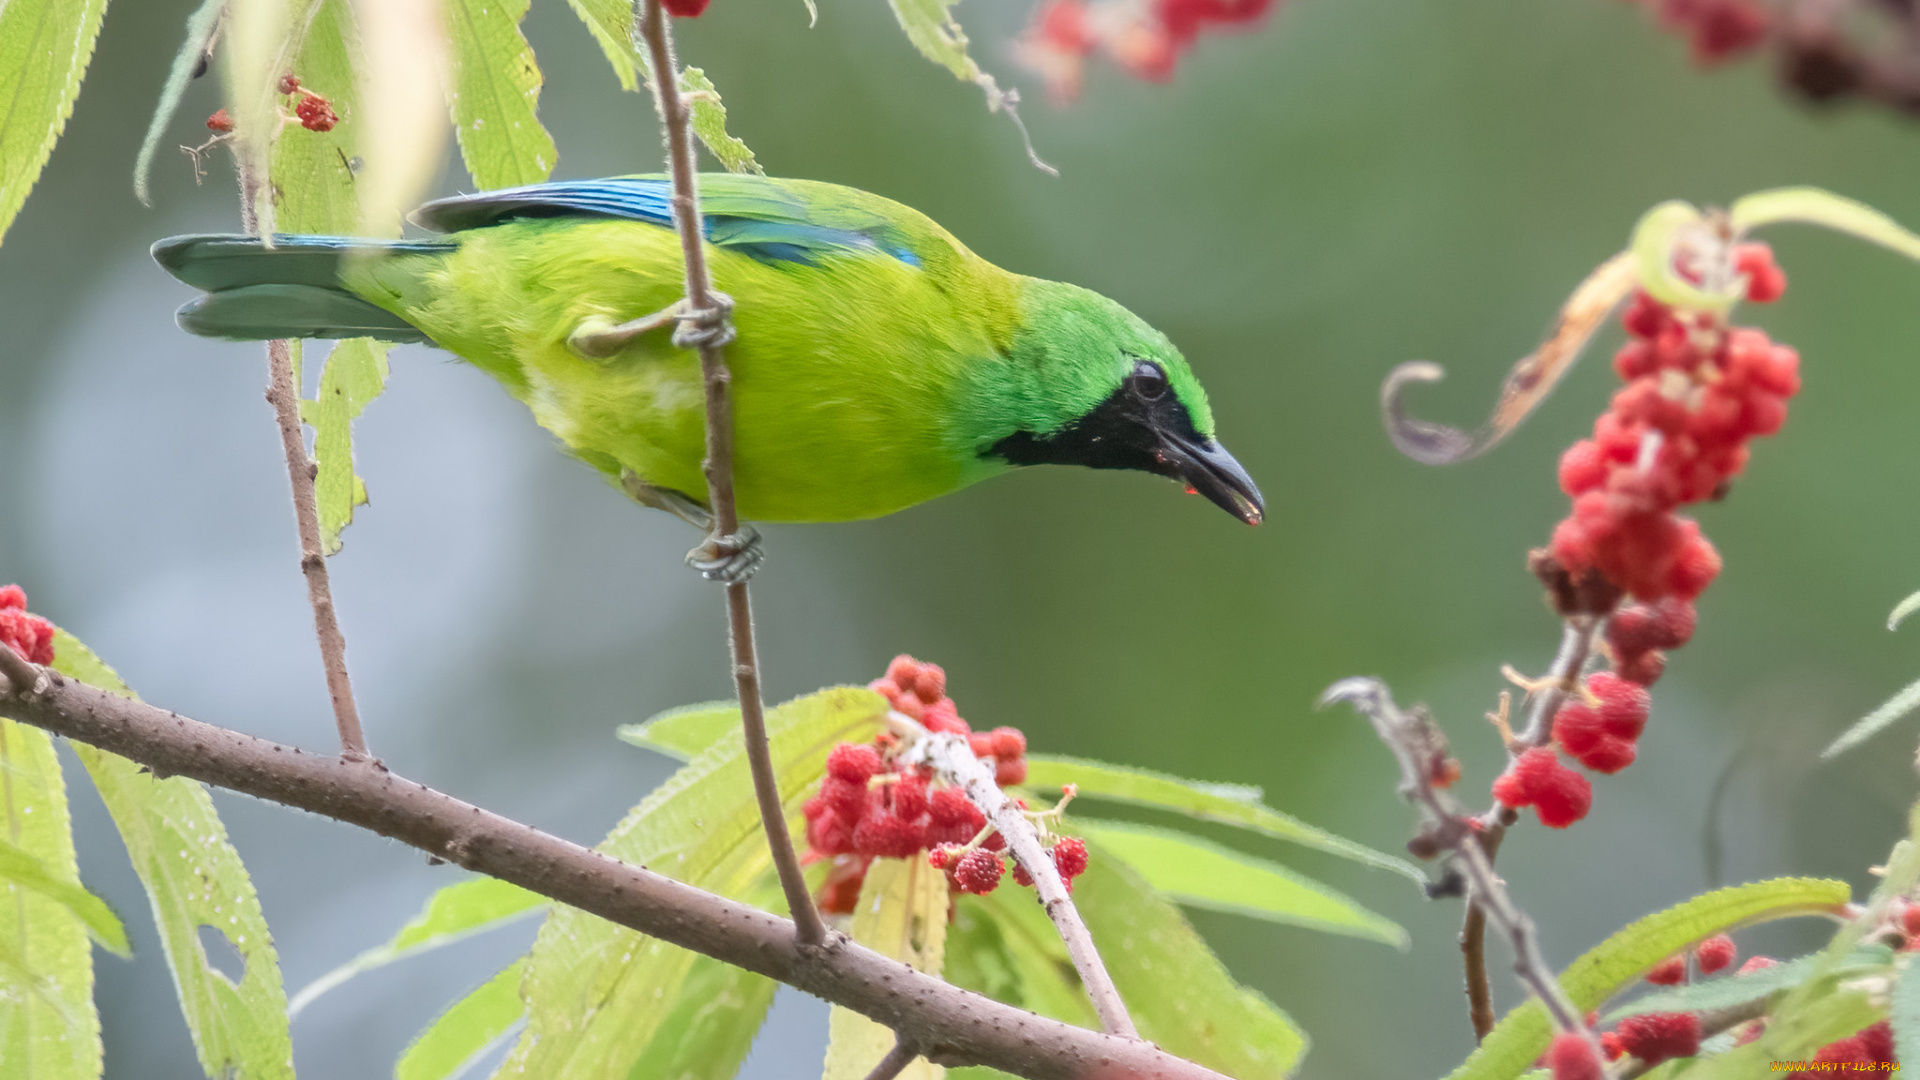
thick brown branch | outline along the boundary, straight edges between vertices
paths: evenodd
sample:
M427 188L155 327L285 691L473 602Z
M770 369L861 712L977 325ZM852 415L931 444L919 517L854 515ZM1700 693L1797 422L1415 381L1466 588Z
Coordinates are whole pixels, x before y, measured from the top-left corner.
M736 536L740 527L734 491L732 402L723 344L729 336L725 307L713 292L705 257L703 230L691 137L691 112L680 95L671 37L659 0L644 0L639 16L639 34L648 49L655 100L665 134L672 189L672 212L683 250L689 322L697 326L707 417L705 473L716 539ZM745 580L726 584L732 666L746 750L762 821L780 883L803 945L823 942L827 931L809 894L786 826L767 739L749 592Z
M1037 894L1062 939L1105 1032L1125 1038L1138 1038L1137 1031L1053 860L1041 844L1034 825L997 784L993 770L973 754L964 738L951 734L927 734L920 728L920 740L908 760L924 760L947 780L960 785L971 802L982 811L1006 841L1008 849L1033 880ZM908 718L896 715L896 722L912 723Z
M196 721L73 681L12 656L0 660L0 714L129 758L162 775L180 775L353 824L483 874L505 880L654 937L791 985L884 1023L929 1060L947 1066L984 1065L1038 1080L1079 1080L1097 1075L1186 1080L1226 1080L1218 1074L1136 1040L1123 1039L1053 1021L960 989L834 935L820 945L804 945L787 920L621 862L400 777L375 762L314 754Z

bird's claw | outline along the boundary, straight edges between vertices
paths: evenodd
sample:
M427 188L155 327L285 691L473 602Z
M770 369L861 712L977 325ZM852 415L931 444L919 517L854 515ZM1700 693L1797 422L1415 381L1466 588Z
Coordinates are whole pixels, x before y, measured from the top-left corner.
M710 306L703 308L694 308L684 305L675 311L676 324L672 339L674 346L685 349L720 348L734 340L735 333L730 317L735 304L731 297L716 290L710 290L708 295Z
M761 536L752 526L743 524L736 533L710 536L686 556L687 564L700 572L705 579L730 585L744 583L756 573L765 555Z

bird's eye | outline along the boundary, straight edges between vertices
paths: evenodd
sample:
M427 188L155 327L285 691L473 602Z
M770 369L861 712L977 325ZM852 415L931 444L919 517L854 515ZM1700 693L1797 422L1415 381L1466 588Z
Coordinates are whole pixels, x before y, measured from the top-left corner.
M1150 401L1160 399L1166 394L1168 386L1165 374L1158 365L1142 360L1136 362L1133 371L1128 380L1129 385L1133 392L1142 399Z

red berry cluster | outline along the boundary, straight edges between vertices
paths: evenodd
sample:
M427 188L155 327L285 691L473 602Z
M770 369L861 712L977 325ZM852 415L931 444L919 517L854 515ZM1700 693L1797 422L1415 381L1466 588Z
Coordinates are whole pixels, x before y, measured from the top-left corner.
M1689 1012L1648 1013L1622 1020L1613 1031L1601 1033L1599 1042L1608 1061L1630 1056L1649 1066L1671 1059L1695 1056L1699 1051L1702 1034L1700 1016ZM1542 1062L1552 1071L1553 1080L1593 1080L1604 1075L1586 1042L1567 1032L1557 1037ZM1729 936L1720 933L1699 943L1690 953L1700 973L1713 974L1729 968L1737 957L1737 948ZM1646 982L1665 987L1686 982L1688 954L1682 953L1664 960L1645 975ZM1757 956L1740 969L1742 973L1773 965L1774 961ZM1588 1016L1590 1026L1598 1017Z
M1690 41L1693 59L1702 66L1712 66L1738 57L1761 45L1768 36L1772 21L1768 10L1755 0L1645 0L1663 28Z
M303 86L297 76L290 73L282 76L278 84L278 91L284 95L298 95L299 99L294 108L295 117L306 130L322 133L329 132L338 124L339 118L327 98Z
M1564 1031L1555 1036L1543 1060L1553 1080L1604 1080L1604 1068L1588 1039L1573 1031Z
M206 127L217 135L229 134L234 130L235 124L230 114L226 108L222 107L209 116L206 122Z
M26 612L27 599L23 590L17 585L0 586L0 645L9 647L32 663L44 665L53 663L55 657L53 642L54 628L46 619Z
M1272 8L1275 0L1149 0L1144 4L1126 0L1047 0L1039 7L1020 45L1022 59L1045 79L1056 99L1069 100L1078 94L1086 59L1101 49L1132 76L1162 83L1172 78L1179 61L1205 31L1243 27L1261 20Z
M900 743L885 733L872 743L839 743L829 753L821 791L803 805L810 861L829 857L835 861L818 901L823 912L842 915L852 911L868 866L875 857L911 858L931 849L930 863L945 872L954 890L982 895L996 887L1005 869L1002 857L1006 842L959 787L935 786L931 769L900 761ZM1027 773L1025 736L1014 727L974 733L946 692L946 674L937 664L923 663L903 654L890 663L886 676L868 685L884 696L895 710L914 719L930 732L965 736L976 758L993 761L998 785L1011 786L1023 782ZM1063 876L1070 879L1086 868L1086 851L1080 840L1068 838L1057 841L1053 856ZM1013 875L1019 884L1032 884L1017 866Z
M1709 975L1717 973L1732 965L1738 954L1736 945L1727 934L1718 934L1699 943L1691 953L1700 973ZM1687 978L1687 954L1683 953L1667 958L1648 972L1644 978L1650 984L1666 986L1683 984ZM1757 966L1772 966L1770 961ZM1754 960L1767 960L1763 956Z
M1613 365L1626 384L1594 426L1594 437L1571 446L1560 462L1560 486L1574 501L1572 514L1555 528L1549 551L1560 567L1577 579L1593 571L1645 603L1671 596L1690 601L1700 594L1719 572L1721 558L1693 521L1675 516L1677 507L1719 497L1747 463L1749 439L1778 432L1786 416L1787 402L1800 388L1798 353L1773 343L1760 330L1727 327L1715 314L1676 312L1642 293L1622 319L1633 339L1618 352ZM1747 244L1734 249L1734 268L1746 277L1748 299L1761 303L1779 298L1786 281L1765 245Z
M1895 1056L1895 1047L1890 1022L1884 1020L1865 1028L1853 1035L1825 1045L1812 1057L1812 1063L1828 1066L1847 1064L1874 1065L1880 1068L1865 1071L1881 1071L1900 1060ZM1800 1070L1790 1074L1789 1078L1803 1078L1807 1080L1819 1080L1832 1077L1841 1070L1829 1068Z

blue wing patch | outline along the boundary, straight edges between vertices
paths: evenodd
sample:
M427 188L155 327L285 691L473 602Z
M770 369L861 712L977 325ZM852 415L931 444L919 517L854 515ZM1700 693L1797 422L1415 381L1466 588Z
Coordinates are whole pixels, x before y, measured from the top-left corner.
M773 181L763 181L763 188L707 199L703 232L708 241L768 263L789 262L812 266L822 255L871 252L885 254L917 268L922 261L882 218L858 229L829 226L810 221L806 204ZM668 181L658 177L629 177L612 179L547 183L446 198L425 204L410 216L417 225L446 234L518 219L550 217L593 217L635 220L666 227L672 226Z

